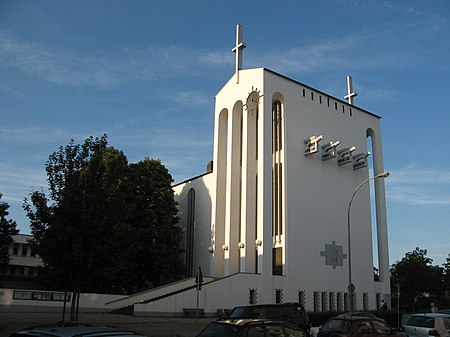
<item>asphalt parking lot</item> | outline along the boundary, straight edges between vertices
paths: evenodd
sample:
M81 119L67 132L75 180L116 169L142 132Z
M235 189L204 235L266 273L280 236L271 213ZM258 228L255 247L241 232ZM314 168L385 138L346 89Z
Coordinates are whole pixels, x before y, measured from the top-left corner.
M110 326L134 330L149 337L193 337L204 327L210 322L217 318L201 318L159 317L137 317L124 315L105 313L82 313L79 318L79 322L96 325ZM19 331L29 327L52 324L61 321L62 316L58 313L8 313L2 312L0 315L0 337L8 337L11 333Z

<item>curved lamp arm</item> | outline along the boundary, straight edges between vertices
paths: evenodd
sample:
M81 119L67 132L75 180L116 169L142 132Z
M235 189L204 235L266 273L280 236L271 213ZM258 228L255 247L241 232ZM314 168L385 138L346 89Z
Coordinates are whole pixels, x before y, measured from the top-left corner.
M350 314L353 309L353 296L354 288L352 284L352 279L351 256L352 258L351 249L351 236L350 215L351 205L354 198L359 189L367 183L372 180L380 178L386 178L391 174L388 172L383 172L376 175L365 180L359 184L352 194L348 206L347 218L348 234L348 251L349 275L349 279L348 290L349 294Z

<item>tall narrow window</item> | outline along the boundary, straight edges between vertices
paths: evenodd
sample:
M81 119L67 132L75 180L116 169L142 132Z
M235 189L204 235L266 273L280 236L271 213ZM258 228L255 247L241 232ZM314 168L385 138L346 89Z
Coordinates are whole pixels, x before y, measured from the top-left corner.
M279 248L273 248L273 256L272 260L273 266L273 270L272 274L275 275L283 275L283 266L282 262L283 258L282 259L283 252L282 247L277 247Z
M374 281L380 281L380 261L379 257L378 244L379 244L376 208L376 203L374 195L375 189L375 184L373 180L369 182L370 190L370 196L371 218L372 246L373 259L374 273ZM375 172L374 161L374 157L375 150L373 146L373 131L367 131L367 149L372 155L368 157L369 171Z
M188 192L187 197L187 218L186 241L186 277L193 276L193 260L194 240L195 218L195 191L192 187Z
M282 235L282 206L283 200L282 195L282 174L283 170L282 165L282 145L283 141L282 126L282 104L279 100L273 102L272 111L272 153L273 157L272 176L272 232L275 242L277 237Z

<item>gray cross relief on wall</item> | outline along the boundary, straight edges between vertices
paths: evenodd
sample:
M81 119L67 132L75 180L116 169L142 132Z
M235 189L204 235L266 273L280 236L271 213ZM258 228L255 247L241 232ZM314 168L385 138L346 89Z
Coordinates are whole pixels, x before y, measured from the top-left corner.
M325 257L325 265L329 265L333 266L333 269L336 269L336 266L343 266L343 259L347 259L347 254L343 254L343 246L334 244L336 243L333 240L331 244L325 244L325 250L320 252L320 255Z

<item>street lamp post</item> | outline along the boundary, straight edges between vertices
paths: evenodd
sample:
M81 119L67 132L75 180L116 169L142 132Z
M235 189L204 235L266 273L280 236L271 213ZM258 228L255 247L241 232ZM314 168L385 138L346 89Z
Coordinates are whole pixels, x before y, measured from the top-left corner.
M389 176L389 172L383 172L365 180L359 184L352 194L348 206L347 218L348 232L348 258L349 268L348 266L349 279L348 290L349 296L350 314L353 310L353 295L355 288L352 282L352 265L351 242L351 222L350 217L351 205L354 198L359 189L367 183L372 180L380 178L386 178Z

